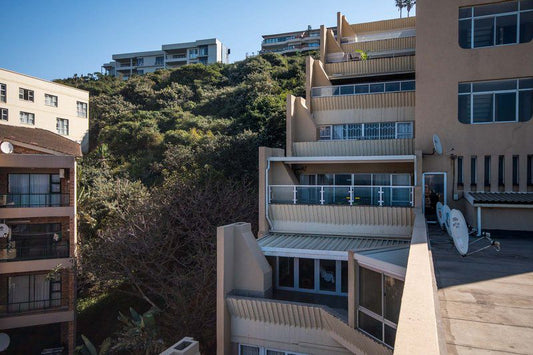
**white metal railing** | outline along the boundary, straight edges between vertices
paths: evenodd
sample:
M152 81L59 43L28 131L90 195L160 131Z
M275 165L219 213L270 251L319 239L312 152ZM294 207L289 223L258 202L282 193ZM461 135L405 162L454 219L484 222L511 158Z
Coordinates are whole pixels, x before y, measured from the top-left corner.
M355 206L360 205L384 207L382 206L412 207L414 204L414 186L368 185L270 185L268 189L268 200L269 204L300 204L323 205L346 205Z
M312 97L325 97L334 96L355 95L368 94L387 93L407 91L415 91L415 80L405 80L403 81L397 81L373 83L357 84L331 86L313 87L312 90Z

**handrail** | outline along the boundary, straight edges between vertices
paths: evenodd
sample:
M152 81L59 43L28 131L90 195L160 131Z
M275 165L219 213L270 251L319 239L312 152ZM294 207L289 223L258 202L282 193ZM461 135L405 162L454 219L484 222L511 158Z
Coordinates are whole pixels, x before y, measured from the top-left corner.
M4 207L5 208L34 207L62 207L70 205L70 194L66 193L26 193L22 194L16 193L11 193L9 194L0 194L0 208Z
M406 92L416 91L415 80L403 80L401 81L396 81L382 82L358 84L323 86L312 87L312 97L320 97L343 96L354 95L377 94L383 93ZM377 88L380 84L382 86L382 90L378 91L371 91L370 87ZM355 89L366 89L365 91L361 90L357 93ZM344 89L352 89L350 93L345 93L349 90L342 90ZM392 87L398 85L398 89ZM321 94L324 90L325 94ZM386 89L388 85L389 89Z
M7 248L0 249L0 262L6 262L26 260L52 259L57 258L68 258L70 253L70 245L68 241L57 242L48 242L47 245L31 245L31 242L26 245L21 246L17 245L17 241L12 241Z
M65 297L58 298L51 298L39 300L26 301L22 302L8 302L0 304L0 316L3 316L15 313L29 312L34 311L44 310L54 308L66 307L68 304L69 298Z

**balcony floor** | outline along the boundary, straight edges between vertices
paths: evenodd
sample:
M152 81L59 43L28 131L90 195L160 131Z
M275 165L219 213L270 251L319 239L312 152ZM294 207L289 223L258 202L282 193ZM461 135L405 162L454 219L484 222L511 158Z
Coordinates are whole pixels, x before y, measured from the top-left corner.
M501 242L501 251L497 252L492 248L464 258L460 256L446 234L435 225L430 225L429 230L432 253L440 303L440 312L446 337L447 349L450 354L479 354L483 353L500 354L529 354L533 348L533 266L533 240L530 233L521 235L514 233L493 233L492 236Z
M347 323L348 321L348 305L346 296L339 296L320 294L293 291L279 290L274 290L272 298L277 300L322 305L326 306L334 310L341 319Z

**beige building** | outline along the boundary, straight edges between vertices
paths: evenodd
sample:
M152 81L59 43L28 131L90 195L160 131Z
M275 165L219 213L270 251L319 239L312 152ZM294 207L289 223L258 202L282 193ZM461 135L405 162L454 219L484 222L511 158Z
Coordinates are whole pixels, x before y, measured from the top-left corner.
M283 33L262 35L263 39L262 39L260 54L269 53L292 54L299 52L318 51L320 44L320 29L313 29L309 24L307 30L289 32ZM330 28L335 32L337 28Z
M230 50L217 38L198 40L192 42L178 43L162 45L161 50L127 53L115 54L112 56L113 62L106 63L102 66L106 74L127 79L133 75L141 75L147 73L154 72L159 69L173 69L188 64L193 64L198 63L205 64L220 63L229 64L229 58Z
M248 223L238 223L218 228L217 244L217 353L222 354L424 354L465 353L474 348L492 351L527 350L533 330L533 324L522 322L514 311L518 306L533 310L532 302L519 296L531 287L525 277L533 264L521 261L520 242L504 237L500 254L490 248L463 262L450 239L433 223L438 200L462 211L470 225L502 235L501 230L533 231L532 155L533 71L533 1L509 1L480 7L481 1L446 1L437 3L427 0L417 3L417 17L353 24L339 13L337 17L337 34L323 26L320 31L320 60L307 59L305 98L287 97L287 149L259 148L259 232L256 240ZM502 277L508 277L518 295L502 293ZM481 293L492 313L483 318L479 298ZM433 142L438 135L443 149Z
M0 124L24 127L34 127L44 129L61 135L81 145L84 152L88 150L89 138L89 92L82 90L0 68Z
M0 329L10 337L10 344L6 352L17 354L39 354L46 349L51 353L73 353L76 335L75 324L75 304L76 294L75 273L73 269L77 238L76 225L76 158L81 156L80 144L44 129L0 124L0 140L3 149L0 153L0 224L3 232L0 236Z

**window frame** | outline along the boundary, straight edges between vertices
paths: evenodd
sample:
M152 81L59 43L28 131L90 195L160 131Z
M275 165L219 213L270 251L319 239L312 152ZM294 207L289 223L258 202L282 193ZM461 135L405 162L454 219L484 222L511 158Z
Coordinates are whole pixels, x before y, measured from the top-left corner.
M77 107L77 117L83 118L87 118L88 116L88 104L85 102L81 101L77 101L76 103ZM82 110L80 110L80 109L80 104L82 108Z
M33 102L35 102L35 94L34 90L22 88L23 87L19 87L19 100Z
M19 113L20 123L26 125L30 125L35 126L35 114L33 113L28 112L24 111L20 111ZM25 115L27 115L28 119L28 120L24 121L22 117ZM29 122L29 118L31 114L32 120L33 121Z
M464 186L464 168L463 164L464 160L463 156L458 156L457 159L457 185L460 186Z
M362 123L340 124L323 125L319 126L319 141L333 140L334 141L357 140L376 140L399 139L414 139L414 121L392 121L390 122L372 122ZM402 125L409 125L411 137L406 137L406 133L400 133L398 128ZM382 130L390 129L390 127L385 127L394 123L394 137L391 137L385 134L382 134ZM361 134L360 136L355 136L351 137L348 133L349 130L360 130ZM326 130L329 126L330 135L322 135L322 130ZM339 129L341 138L337 138L334 134L336 128ZM378 134L374 134L376 130Z
M9 121L9 109L5 108L0 108L0 121ZM4 117L5 115L5 119Z
M69 131L69 120L64 118L57 117L56 120L56 132L61 135L68 136L70 132ZM60 123L62 123L62 126L63 130L60 130ZM65 131L65 126L66 128L66 134ZM65 124L66 122L66 126Z
M50 94L45 93L45 105L51 107L58 107L58 96ZM54 100L55 97L55 102Z
M7 84L3 83L0 83L0 102L5 103L7 103Z

